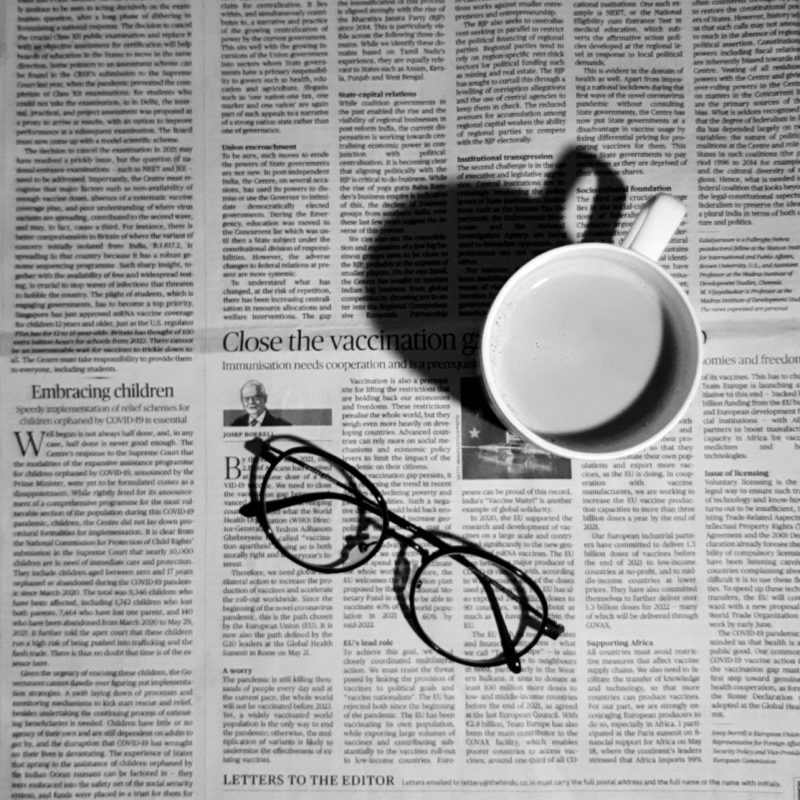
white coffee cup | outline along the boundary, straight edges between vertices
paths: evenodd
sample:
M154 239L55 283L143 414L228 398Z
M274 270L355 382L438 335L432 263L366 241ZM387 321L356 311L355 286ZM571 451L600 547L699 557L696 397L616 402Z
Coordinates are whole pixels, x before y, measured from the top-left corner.
M700 382L702 332L687 296L673 278L656 263L687 211L683 203L668 195L657 195L640 212L622 246L600 243L577 243L549 250L522 266L503 286L489 310L481 339L480 366L484 387L494 411L509 430L550 453L570 458L605 459L624 457L654 444L684 416Z

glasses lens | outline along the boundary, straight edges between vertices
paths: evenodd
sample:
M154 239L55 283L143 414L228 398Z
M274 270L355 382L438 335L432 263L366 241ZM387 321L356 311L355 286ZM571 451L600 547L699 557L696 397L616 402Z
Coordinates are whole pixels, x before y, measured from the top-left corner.
M476 665L492 666L506 662L501 637L501 625L505 626L515 654L521 655L537 642L546 614L544 598L533 583L508 570L490 558L469 551L459 550L435 556L417 576L412 595L413 610L421 631L433 646L458 661Z
M385 528L384 503L379 494L352 468L317 451L300 449L288 452L275 463L263 486L262 499L269 529L274 542L286 555L306 567L323 571L345 571L358 566L377 552Z

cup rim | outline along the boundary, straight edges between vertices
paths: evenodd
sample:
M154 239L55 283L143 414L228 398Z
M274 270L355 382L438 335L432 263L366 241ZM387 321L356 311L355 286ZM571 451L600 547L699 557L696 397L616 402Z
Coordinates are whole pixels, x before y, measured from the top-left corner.
M632 249L608 243L583 242L564 245L543 252L524 264L509 277L494 299L484 321L480 345L479 369L485 393L494 412L505 426L524 440L533 444L548 452L565 458L602 461L626 457L650 447L671 431L684 415L694 399L701 380L703 335L697 315L686 293L678 283L658 262ZM690 321L697 353L692 380L679 407L671 417L653 433L641 441L622 447L605 451L582 450L558 444L528 428L517 419L497 390L495 376L488 370L490 345L489 331L507 297L528 275L550 262L570 252L587 249L625 255L641 263L659 276L684 308Z

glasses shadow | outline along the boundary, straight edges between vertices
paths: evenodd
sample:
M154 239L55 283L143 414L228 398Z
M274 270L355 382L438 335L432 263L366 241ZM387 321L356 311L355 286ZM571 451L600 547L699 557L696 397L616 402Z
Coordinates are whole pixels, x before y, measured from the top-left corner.
M435 334L457 329L468 335L476 347L482 321L501 286L522 265L543 252L574 241L568 231L566 215L572 192L581 178L594 174L595 187L582 241L612 242L620 221L627 194L626 186L610 165L586 149L574 147L563 153L550 170L539 193L529 192L498 182L461 182L432 185L393 207L373 238L365 258L363 280L365 309L374 326L389 334L397 334L404 344L394 352L410 362L411 368L424 377L428 375L426 350L419 350L419 341L426 342Z
M418 627L416 618L412 610L408 594L413 573L420 565L414 566L409 558L409 551L413 553L414 560L419 560L423 553L427 553L430 548L431 536L435 537L446 547L468 547L477 554L486 552L478 545L463 537L453 533L432 529L428 529L425 537L415 534L407 533L401 538L393 537L398 544L398 548L393 569L393 588L399 608L409 625L417 632Z

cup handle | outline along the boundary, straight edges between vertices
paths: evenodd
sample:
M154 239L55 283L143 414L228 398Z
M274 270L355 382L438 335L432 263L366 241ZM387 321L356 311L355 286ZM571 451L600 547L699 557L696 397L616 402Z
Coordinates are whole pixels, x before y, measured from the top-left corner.
M622 245L654 261L658 260L686 214L686 206L673 196L665 194L657 194L645 205L634 222Z

